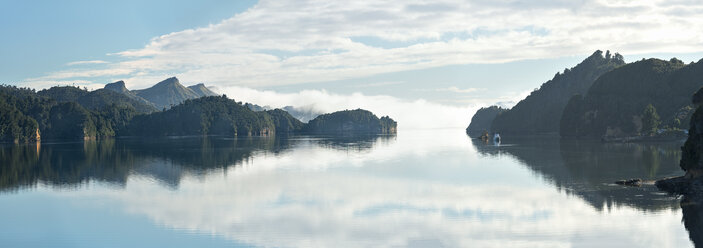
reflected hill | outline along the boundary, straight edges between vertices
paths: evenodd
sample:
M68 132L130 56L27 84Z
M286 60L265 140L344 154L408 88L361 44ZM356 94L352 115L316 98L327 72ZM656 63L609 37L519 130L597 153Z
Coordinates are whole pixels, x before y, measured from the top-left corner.
M235 169L260 154L271 154L275 156L301 146L313 146L336 150L359 151L370 150L376 145L395 141L395 136L326 136L322 137L312 136L291 136L279 135L268 137L237 137L233 138L211 137L188 137L145 139L138 138L108 139L69 143L50 143L26 145L0 145L0 191L10 191L27 187L33 187L39 182L57 187L71 187L97 180L123 187L130 175L138 175L152 177L168 187L176 188L184 175L204 176L215 171Z
M371 150L374 146L381 144L388 144L396 141L396 137L395 133L390 135L348 135L332 136L328 135L320 136L309 136L314 138L317 145L327 148L339 150L351 151L355 151L359 152L367 150Z
M630 187L612 184L617 180L633 178L640 178L644 180L651 180L681 174L678 164L681 154L680 143L661 143L647 144L643 143L629 144L604 143L594 140L561 139L557 137L533 137L531 138L513 138L509 140L504 140L502 144L498 146L477 140L472 140L473 145L480 154L487 156L511 156L561 191L580 197L598 210L609 209L615 205L624 205L644 210L652 211L678 208L676 200L659 192L654 186Z
M699 196L684 196L680 204L682 211L683 215L683 219L682 221L689 234L689 239L694 243L697 248L703 246L703 199Z

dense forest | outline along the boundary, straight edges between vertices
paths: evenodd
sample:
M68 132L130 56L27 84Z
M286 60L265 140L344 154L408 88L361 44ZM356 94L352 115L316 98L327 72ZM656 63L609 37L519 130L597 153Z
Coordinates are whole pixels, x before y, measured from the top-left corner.
M604 56L602 51L598 50L576 66L570 69L565 69L563 73L558 72L555 76L518 103L512 108L495 117L491 126L491 131L510 134L528 134L559 133L559 124L565 107L572 96L576 94L585 94L597 78L603 74L625 64L622 56L616 52L613 56L608 50Z
M485 132L489 132L491 129L491 125L496 116L508 110L497 106L491 106L479 109L473 116L471 120L470 124L466 129L466 133L470 136L475 138L480 136Z
M123 107L130 107L141 113L148 113L157 111L157 108L152 104L146 101L130 97L126 94L120 93L107 89L101 89L93 91L89 91L85 89L81 89L77 87L64 86L62 87L54 87L37 92L38 95L47 97L55 100L58 102L75 102L87 109L94 110L102 109L110 105L115 105Z
M253 111L247 106L224 96L205 96L193 99L185 99L183 103L159 111L149 102L124 87L124 82L119 81L108 85L103 89L92 91L69 86L55 87L37 92L31 89L0 85L0 142L28 143L43 140L80 140L119 136L172 136L195 135L271 135L275 133L324 132L335 129L339 122L357 132L363 127L366 133L384 133L395 132L395 121L387 117L379 119L370 112L363 110L356 110L349 113L334 114L326 119L319 119L311 129L284 110L278 109L262 111ZM196 88L200 94L215 94L199 83ZM179 83L170 78L166 84L174 84ZM158 95L167 95L171 93L163 93L151 92Z
M387 116L379 118L367 110L357 109L355 110L349 110L339 111L334 113L321 115L310 121L304 126L303 131L309 133L327 134L331 133L360 134L396 133L397 123L392 119Z
M652 130L663 129L684 129L688 128L689 119L694 107L689 102L694 92L703 85L703 59L696 63L686 64L675 58L668 61L656 59L643 60L625 65L603 75L597 80L585 95L575 95L569 101L560 122L562 136L591 137L614 137L644 135L652 134Z
M294 117L286 111L281 109L275 109L271 110L264 111L269 115L270 115L276 129L276 133L291 133L300 132L303 128L305 124L301 122L301 121Z
M78 89L72 90L61 87L57 90L51 90L38 93L33 90L24 88L18 88L14 86L0 86L0 106L3 110L1 115L8 116L0 121L0 141L9 141L19 143L31 142L43 139L87 139L104 136L114 136L131 118L139 113L130 105L120 105L110 102L111 98L93 98L99 100L94 102L90 101L84 102L85 106L73 101L59 101L49 96L48 92L64 91L69 93L67 97L76 97L76 99L83 97L84 90ZM63 98L59 100L67 100Z

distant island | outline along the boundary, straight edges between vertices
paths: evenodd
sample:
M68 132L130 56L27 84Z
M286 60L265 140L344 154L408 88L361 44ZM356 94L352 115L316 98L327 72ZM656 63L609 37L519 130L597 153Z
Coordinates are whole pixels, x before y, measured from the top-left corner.
M388 116L379 118L369 111L359 109L342 111L318 116L305 124L282 109L254 111L246 105L213 92L202 83L187 87L182 86L176 77L165 80L147 89L129 91L123 81L107 84L104 89L92 91L71 86L55 87L37 92L32 89L4 85L0 86L0 142L28 143L43 140L80 140L122 136L146 136L150 137L169 136L203 135L248 136L301 133L314 134L379 134L396 133L397 123Z
M602 51L597 51L576 66L558 74L512 108L507 110L496 107L483 108L475 113L466 133L475 137L485 131L513 135L557 134L563 137L576 137L621 142L684 139L694 107L688 100L695 91L703 85L703 59L695 63L686 64L675 58L668 60L646 59L626 64L618 53L611 55L609 51L603 55Z
M310 121L303 127L303 131L308 133L325 134L389 134L396 133L397 129L397 124L394 120L387 116L380 117L380 119L370 112L362 109L358 109L354 110L350 110L340 111L328 114L321 115Z

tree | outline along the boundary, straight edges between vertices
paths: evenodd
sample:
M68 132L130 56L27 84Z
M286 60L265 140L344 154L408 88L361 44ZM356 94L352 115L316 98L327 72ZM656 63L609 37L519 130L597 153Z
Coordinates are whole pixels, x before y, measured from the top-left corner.
M645 107L642 117L642 126L641 133L644 135L652 135L657 133L658 127L661 122L660 119L659 115L658 115L655 107L651 104L650 104Z

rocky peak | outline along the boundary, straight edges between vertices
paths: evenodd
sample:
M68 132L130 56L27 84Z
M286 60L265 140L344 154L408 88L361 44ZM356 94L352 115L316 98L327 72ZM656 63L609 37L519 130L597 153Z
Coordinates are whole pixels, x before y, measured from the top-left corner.
M129 91L126 87L124 81L121 80L116 82L107 84L105 85L104 89L106 89L122 93L124 93Z

